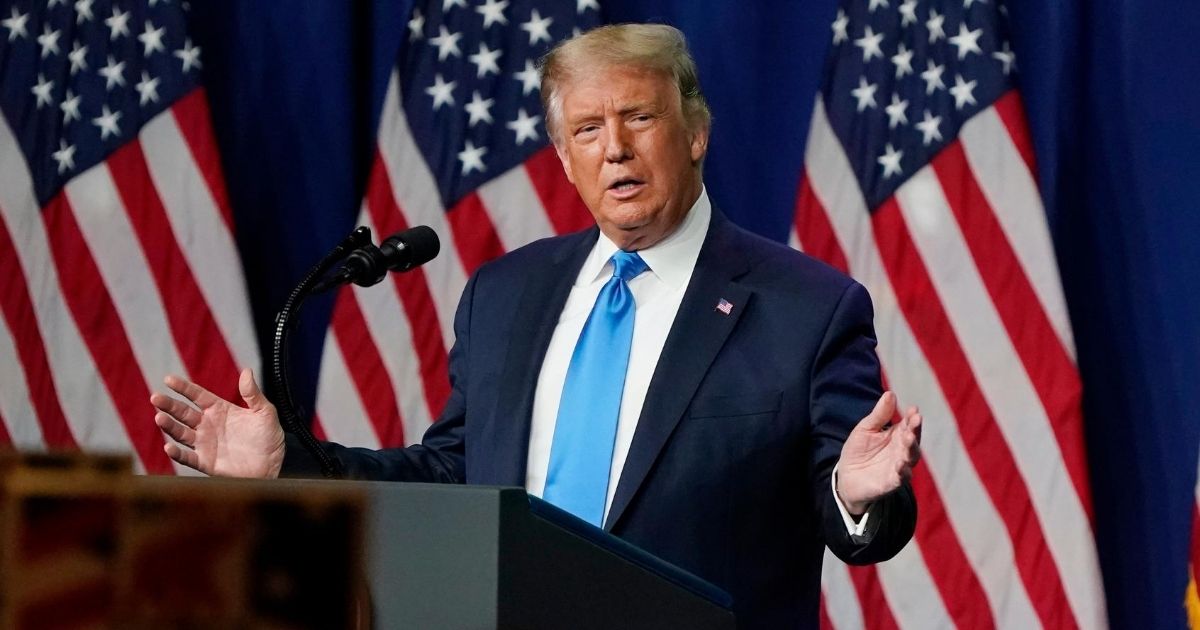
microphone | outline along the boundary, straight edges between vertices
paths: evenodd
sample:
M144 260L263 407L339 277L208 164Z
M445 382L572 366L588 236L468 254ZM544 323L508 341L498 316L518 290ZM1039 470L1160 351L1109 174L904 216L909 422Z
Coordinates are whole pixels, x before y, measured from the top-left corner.
M440 242L436 232L427 226L417 226L388 237L377 247L369 242L351 253L338 271L318 282L312 292L319 293L350 282L368 288L382 281L388 271L406 272L431 260L440 252Z

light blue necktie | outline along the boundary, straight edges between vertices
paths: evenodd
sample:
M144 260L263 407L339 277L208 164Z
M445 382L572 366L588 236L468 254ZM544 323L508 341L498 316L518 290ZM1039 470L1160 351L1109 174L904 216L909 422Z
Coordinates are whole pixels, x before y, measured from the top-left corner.
M613 451L635 320L635 301L626 283L649 268L637 253L618 250L611 259L614 269L613 277L602 288L577 342L567 372L552 442L544 499L597 526L601 526L607 494Z

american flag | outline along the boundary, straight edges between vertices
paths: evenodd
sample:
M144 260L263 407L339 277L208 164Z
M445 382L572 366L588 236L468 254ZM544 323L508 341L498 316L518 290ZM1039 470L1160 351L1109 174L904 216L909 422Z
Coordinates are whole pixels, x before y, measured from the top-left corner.
M436 259L409 274L392 274L385 285L367 290L347 287L338 294L323 349L316 403L316 432L336 441L376 448L416 443L448 399L447 353L454 340L451 320L468 276L485 261L539 238L575 231L591 224L590 215L567 180L548 141L541 110L536 60L558 41L600 23L598 1L434 0L415 4L383 104L374 161L359 219L381 237L417 224L430 225L442 238L442 252Z
M1103 628L1106 622L1082 435L1081 392L1072 333L1036 178L1034 156L1017 86L1017 61L1007 37L1008 12L1000 0L842 0L830 33L832 47L814 111L797 202L793 244L863 281L875 300L880 357L887 379L905 404L919 404L926 419L922 462L912 478L921 511L915 539L896 559L874 567L849 569L829 555L823 576L823 621L827 627Z
M200 87L201 51L185 33L186 2L159 0L18 0L0 3L0 273L0 441L21 448L78 448L132 452L140 470L164 474L175 470L162 449L164 440L152 421L147 397L167 372L179 373L212 385L219 394L237 400L236 368L257 365L259 358L204 90Z

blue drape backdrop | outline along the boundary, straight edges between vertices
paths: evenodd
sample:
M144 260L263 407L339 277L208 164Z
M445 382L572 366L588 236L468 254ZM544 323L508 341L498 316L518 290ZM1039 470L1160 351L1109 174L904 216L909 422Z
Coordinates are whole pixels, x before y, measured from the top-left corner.
M1019 69L1039 164L1041 180L1073 322L1085 392L1086 430L1102 566L1113 627L1182 628L1187 542L1200 436L1200 415L1193 397L1200 389L1200 199L1200 55L1194 39L1200 31L1200 4L1167 0L1009 0ZM203 51L204 71L260 337L268 349L271 318L303 271L352 227L364 188L383 93L412 0L383 1L193 0L191 32ZM661 21L680 27L689 36L716 119L706 178L713 198L739 224L778 240L786 238L811 109L836 7L836 0L606 0L605 12L611 21ZM296 383L310 409L329 301L312 304L294 348Z

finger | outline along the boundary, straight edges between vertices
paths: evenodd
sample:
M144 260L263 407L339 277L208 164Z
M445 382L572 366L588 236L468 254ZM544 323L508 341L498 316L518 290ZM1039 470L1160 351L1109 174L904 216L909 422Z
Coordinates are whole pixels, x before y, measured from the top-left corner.
M203 387L187 379L177 375L171 374L164 377L164 382L168 388L178 393L201 409L205 409L222 400L221 398L213 394Z
M249 368L244 368L241 373L239 379L239 392L245 402L249 408L256 411L264 409L271 405L270 401L265 397L253 376L253 371Z
M201 413L193 407L184 402L172 397L156 392L150 398L151 404L160 411L168 414L180 422L189 427L195 428L201 420Z
M174 442L169 442L164 445L164 450L168 456L174 461L198 471L203 472L200 468L199 456L192 449L184 448Z
M858 427L873 431L879 431L883 429L895 414L896 404L896 398L893 392L887 391L880 398L871 412L861 420Z
M156 413L154 419L157 426L166 434L174 440L186 446L192 447L195 444L196 432L192 429L179 422L173 417L163 412Z

